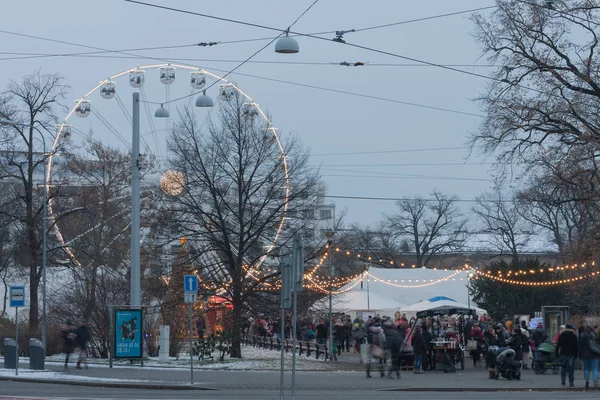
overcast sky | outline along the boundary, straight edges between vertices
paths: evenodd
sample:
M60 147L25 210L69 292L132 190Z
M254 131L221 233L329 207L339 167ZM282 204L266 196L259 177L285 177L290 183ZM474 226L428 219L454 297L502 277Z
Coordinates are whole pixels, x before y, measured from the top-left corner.
M298 86L237 74L230 77L272 116L274 124L280 132L297 133L312 150L312 163L321 168L330 196L399 197L428 194L434 189L469 200L492 187L489 161L475 154L467 160L466 136L477 129L481 112L473 99L483 92L488 82L484 79L430 66L415 66L414 62L329 41L300 37L300 53L293 55L275 54L273 44L254 57L253 61L280 61L285 63L247 63L236 71L245 74L474 114L467 115ZM107 49L133 49L149 47L187 45L200 42L222 42L274 37L277 32L127 3L121 0L85 1L23 1L3 1L1 30ZM344 38L351 43L434 63L463 65L455 68L487 75L493 72L470 33L474 27L465 14L346 34ZM19 55L9 53L62 54L93 50L0 32L0 58L5 86L9 79L19 80L23 75L39 69L48 73L59 72L71 87L67 103L82 97L101 80L134 66L157 63L151 59L124 58L122 54L104 54L94 57L57 57L8 59ZM494 5L494 0L440 0L416 1L394 0L367 2L356 0L321 0L294 26L293 31L307 33L364 28ZM314 0L262 0L258 1L224 0L205 2L186 0L153 0L157 4L284 29L286 29ZM210 47L186 47L148 51L136 50L131 53L199 66L222 75L265 45L269 41L250 41L239 43L224 43ZM334 199L338 209L348 208L347 223L375 224L384 212L392 212L395 203L389 201ZM156 74L148 77L148 100L159 102L166 96ZM184 94L190 91L186 72L177 76L176 82L186 89L174 89L171 99L181 90ZM102 114L111 118L122 112L116 104L104 102ZM125 102L130 101L132 89L123 80L118 87ZM96 128L91 120L72 121L84 132ZM342 61L366 63L360 67L339 66ZM91 101L96 105L102 101L98 96ZM333 38L329 32L320 36ZM473 165L456 165L467 162Z

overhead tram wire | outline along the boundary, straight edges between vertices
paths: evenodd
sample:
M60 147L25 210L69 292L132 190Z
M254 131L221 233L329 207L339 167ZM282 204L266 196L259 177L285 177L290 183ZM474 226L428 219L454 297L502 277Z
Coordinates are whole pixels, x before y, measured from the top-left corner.
M418 152L437 151L460 150L469 149L472 147L466 146L457 146L455 147L449 147L427 148L405 149L395 150L373 151L349 152L323 153L311 154L311 156L336 156L355 155L359 155L395 153L407 153Z
M415 198L399 198L387 197L365 196L355 196L333 195L320 195L317 197L334 199L357 200L362 200L385 201L411 201ZM470 203L476 203L480 201L476 199L454 199L453 202ZM498 199L494 200L487 200L483 199L481 202L487 203L490 202L496 202L509 203L514 200L502 200ZM439 200L433 199L423 198L422 201L429 202L435 202Z
M207 45L204 41L199 43L179 45L158 46L134 48L130 49L112 50L103 50L90 52L55 54L33 53L11 53L24 56L24 57L1 58L0 60L11 60L32 58L51 57L91 56L105 53L122 52L159 50L192 47ZM369 27L354 29L353 32L359 32L378 29L395 26L452 16L485 10L499 7L497 6L484 7L430 16ZM274 37L260 37L262 38L241 39L239 40L208 42L216 45L244 43L258 41L272 40ZM333 34L337 32L334 30L332 31L325 31L310 33L306 35L314 35ZM314 5L313 3L298 19L301 17ZM458 66L471 67L471 65L456 65ZM0 32L10 34L8 31L0 31ZM304 36L296 34L291 36ZM5 52L0 52L0 54L8 54ZM212 16L202 15L208 18ZM228 20L228 22L233 22L233 20ZM150 5L144 3L142 5Z
M51 57L95 58L106 59L129 59L152 58L141 55L132 56L98 55L90 54L86 52L82 53L73 53L66 55L61 54L37 53L0 52L0 54L7 55L11 55L28 54ZM261 60L249 60L248 64L285 65L312 66L320 66L337 67L341 65L340 62L330 62L288 61ZM170 60L174 62L196 62L235 63L239 63L243 60L223 59L189 58L183 58L177 57ZM377 63L365 62L363 67L431 67L431 66L415 63ZM440 64L445 66L454 67L493 68L498 66L493 64L452 64ZM0 61L22 59L19 57L8 57L6 58L0 58ZM105 51L97 53L112 53L120 50Z
M481 162L473 162L469 163L408 163L386 164L318 164L314 166L327 167L371 167L375 168L384 167L419 167L442 166L466 166L489 165L499 165L499 163Z
M348 42L342 41L336 43L368 51L414 62L455 72L466 75L477 77L495 82L502 83L502 79L452 67L445 66L441 64L418 59L413 57L405 56L391 52ZM218 20L275 31L282 32L287 32L279 28L220 17L210 15L181 9L134 0L125 0L123 1L150 7L161 9ZM329 38L288 30L289 33L305 37L331 42L333 41ZM546 93L541 90L518 84L512 84L513 86L546 95Z
M280 83L335 93L371 99L405 105L463 115L484 118L484 115L445 108L404 101L376 96L347 91L300 83L279 79L250 74L235 72L234 74L272 82ZM88 48L121 54L139 59L148 59L172 64L172 60L158 57L146 56L117 50L113 50L76 43L19 33L0 30L0 33L5 33L39 40L59 43L79 47ZM212 69L219 72L227 72L226 70L215 68Z
M498 8L497 4L492 6L489 6L472 9L442 14L431 16L419 18L408 20L392 23L385 24L369 27L357 29L354 29L353 32L361 32L371 30L386 28L388 27L401 25L429 20L437 19L452 16L480 11L488 10L489 9Z
M226 73L213 83L202 89L202 91L194 92L190 95L182 96L172 100L168 98L165 104L168 104L191 97L201 92L203 92L211 88L220 82L240 68L249 61L268 47L278 39L285 34L316 4L320 0L314 0L307 9L304 10L285 31L281 31L276 37L271 40L265 45L251 55L232 69Z
M467 181L492 182L493 180L481 178L473 178L451 177L443 177L420 175L402 175L392 176L378 175L374 173L369 174L365 173L365 175L339 174L323 174L320 176L327 177L335 177L356 178L379 179L409 179L432 180L446 180Z

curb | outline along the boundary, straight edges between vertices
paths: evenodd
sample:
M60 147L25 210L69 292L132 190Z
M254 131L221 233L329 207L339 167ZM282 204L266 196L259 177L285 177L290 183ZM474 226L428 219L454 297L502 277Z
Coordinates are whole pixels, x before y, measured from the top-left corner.
M406 388L376 389L374 391L385 392L567 392L588 392L583 388L501 388L479 387L481 388L473 387L469 388L451 387L421 388L423 387L408 387ZM589 392L598 392L598 389L590 389Z
M2 376L0 381L6 381L48 384L78 386L131 389L156 390L202 391L217 391L221 389L203 386L199 386L168 384L156 384L113 382L75 381L65 380L61 381L46 379L11 377ZM515 388L465 387L435 387L431 388L421 387L404 387L402 388L372 389L378 392L472 392L493 393L492 392L508 392L512 393L521 392L562 392L566 393L581 392L586 392L585 388ZM600 392L596 389L590 389L589 392ZM228 387L227 390L235 390L235 387ZM243 387L244 391L249 388Z
M4 377L0 377L0 381L24 382L29 383L35 383L50 384L75 386L98 387L112 388L135 389L160 390L188 390L193 391L197 390L214 391L219 389L202 386L181 385L167 384L155 384L115 382L74 381L64 380L62 381L47 379L26 378L14 377Z

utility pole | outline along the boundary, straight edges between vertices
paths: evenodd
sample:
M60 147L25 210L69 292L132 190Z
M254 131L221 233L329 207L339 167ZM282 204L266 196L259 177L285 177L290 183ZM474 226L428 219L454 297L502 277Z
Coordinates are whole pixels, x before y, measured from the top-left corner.
M332 230L324 233L327 239L329 264L330 268L329 275L329 312L329 352L330 360L334 360L333 353L333 320L332 303L333 281L335 272L334 268L333 259L333 247L332 245L335 232Z
M130 306L141 306L140 245L140 167L139 163L140 153L140 117L139 113L140 103L140 94L136 91L133 95L132 130L132 142L131 165L132 175L131 192L132 196L131 203L131 254L130 277Z

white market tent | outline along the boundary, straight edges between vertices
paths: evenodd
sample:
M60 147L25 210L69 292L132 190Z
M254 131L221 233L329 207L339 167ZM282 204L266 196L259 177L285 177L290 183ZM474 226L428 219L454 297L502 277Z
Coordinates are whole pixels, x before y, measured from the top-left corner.
M420 311L425 311L435 309L441 307L448 307L468 309L474 309L478 315L482 315L487 313L486 310L477 307L472 303L470 307L466 304L458 302L453 299L443 296L437 296L426 300L415 303L405 307L401 310L403 313L410 314L414 314Z
M420 268L407 268L397 269L372 267L364 275L360 284L355 280L350 282L338 290L342 293L333 296L333 309L339 312L357 312L369 311L392 316L395 311L401 311L406 308L406 304L415 304L432 298L441 296L456 300L456 303L468 304L468 278L467 271L457 270L439 270ZM328 299L326 298L313 305L312 310L328 310ZM471 300L471 308L477 307ZM444 305L438 302L437 306Z
M363 284L363 290L358 287L340 294L334 295L332 303L332 310L335 314L341 312L352 315L353 317L360 316L364 314L370 314L374 315L378 313L382 315L393 315L394 312L402 309L406 305L395 300L366 290ZM311 308L316 311L327 312L329 305L329 301L327 297L315 303Z

